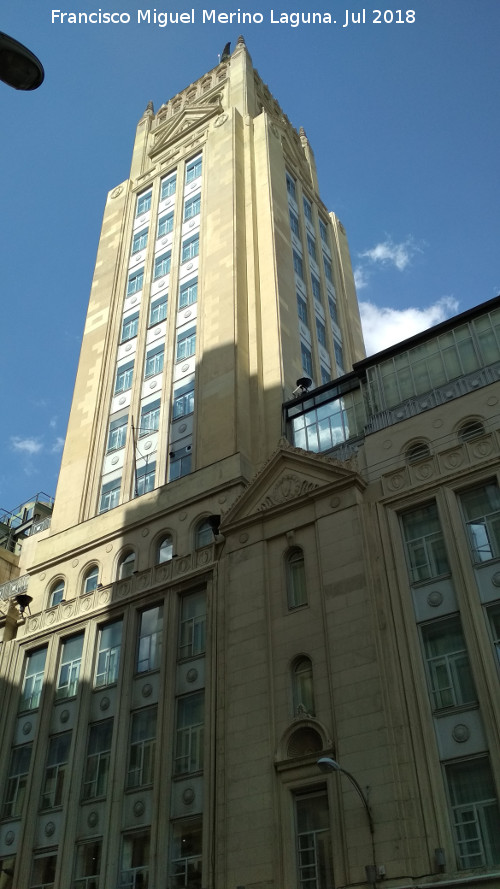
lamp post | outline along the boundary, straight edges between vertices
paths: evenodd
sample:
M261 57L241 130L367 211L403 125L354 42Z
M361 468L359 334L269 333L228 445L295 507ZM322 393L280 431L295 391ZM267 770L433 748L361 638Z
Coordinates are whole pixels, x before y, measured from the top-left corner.
M37 89L42 83L44 79L44 69L39 59L25 46L5 33L0 32L0 80L15 89L27 91Z
M355 777L348 771L341 767L337 761L330 757L321 757L317 762L318 767L322 772L327 773L337 772L346 776L354 787L362 802L366 812L371 836L372 856L372 864L365 866L365 870L368 882L374 886L378 875L375 859L374 830L374 824L372 815L367 798L361 787Z

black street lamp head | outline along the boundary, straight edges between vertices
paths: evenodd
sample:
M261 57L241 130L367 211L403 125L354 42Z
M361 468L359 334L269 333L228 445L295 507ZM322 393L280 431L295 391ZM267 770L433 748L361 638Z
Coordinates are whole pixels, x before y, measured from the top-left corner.
M0 32L0 80L15 89L27 91L37 89L42 83L44 79L44 70L40 61L31 51L18 41L4 33Z

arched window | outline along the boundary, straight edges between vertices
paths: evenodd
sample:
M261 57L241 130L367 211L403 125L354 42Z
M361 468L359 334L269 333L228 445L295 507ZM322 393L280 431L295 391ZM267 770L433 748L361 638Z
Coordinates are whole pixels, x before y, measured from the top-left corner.
M50 594L49 603L49 607L55 606L61 602L64 598L64 594L65 584L63 580L59 580L52 586Z
M307 595L305 575L304 555L302 549L297 547L288 552L286 559L286 582L288 607L291 609L307 604Z
M84 576L82 592L86 594L93 592L98 586L99 570L97 565L94 565L89 568Z
M315 716L313 684L313 676L311 660L306 656L301 656L294 661L292 668L292 681L293 697L294 715L306 715Z
M202 519L196 527L195 536L195 548L199 549L213 543L214 539L214 536L212 527L207 519Z
M428 444L423 441L412 443L405 452L406 463L412 464L429 457L430 455L430 449Z
M173 556L173 541L171 535L167 535L161 539L158 545L157 552L157 564L161 564L171 560Z
M118 567L118 579L122 579L127 578L131 576L135 569L135 552L132 550L127 553L121 557Z
M462 424L458 432L458 437L461 442L465 442L481 436L485 434L485 430L483 424L478 420L469 420Z

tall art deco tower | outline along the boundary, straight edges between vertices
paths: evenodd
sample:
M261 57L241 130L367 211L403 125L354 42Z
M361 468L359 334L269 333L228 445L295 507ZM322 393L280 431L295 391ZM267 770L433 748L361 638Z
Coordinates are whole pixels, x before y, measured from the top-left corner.
M296 132L258 75L241 37L232 55L156 111L149 105L138 124L130 176L108 195L54 510L42 495L0 522L0 889L373 889L500 888L500 713L498 690L500 671L500 297L366 359L348 250L342 224L320 201L313 153L303 130Z

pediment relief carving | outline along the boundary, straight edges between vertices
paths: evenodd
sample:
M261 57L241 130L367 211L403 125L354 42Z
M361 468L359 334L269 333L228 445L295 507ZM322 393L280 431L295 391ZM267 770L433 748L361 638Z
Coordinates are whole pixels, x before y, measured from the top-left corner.
M163 127L155 133L153 144L149 152L149 156L153 157L168 148L179 139L183 139L192 131L199 128L200 124L204 124L213 118L222 113L222 106L220 101L214 103L206 104L201 103L184 108L180 113L166 122Z
M292 447L287 443L281 445L277 451L231 507L224 517L222 523L228 527L233 523L238 523L253 516L257 517L268 510L277 509L312 495L324 488L329 493L339 486L352 485L365 486L358 473L355 458L342 463L333 459L309 453Z

